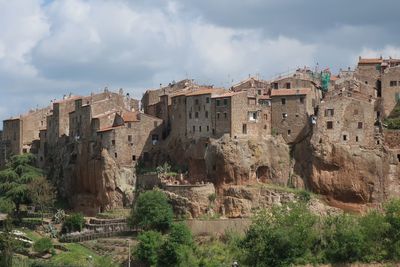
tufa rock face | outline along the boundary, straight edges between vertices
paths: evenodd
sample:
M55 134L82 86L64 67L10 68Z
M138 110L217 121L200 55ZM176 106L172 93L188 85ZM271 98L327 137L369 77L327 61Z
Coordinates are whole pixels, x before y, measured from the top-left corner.
M343 202L364 204L369 203L380 203L392 197L398 196L400 191L399 177L400 173L400 167L395 154L384 147L380 149L366 149L359 146L349 146L322 141L323 142L315 142L319 139L314 137L310 140L296 145L294 155L296 159L295 172L305 179L306 185L313 191Z
M119 166L104 148L101 153L101 157L95 159L89 155L86 144L69 144L68 146L57 149L58 153L54 153L52 168L48 174L56 183L61 196L67 199L71 206L76 210L84 213L87 215L95 215L99 212L129 205L132 203L136 178L135 169L131 166Z

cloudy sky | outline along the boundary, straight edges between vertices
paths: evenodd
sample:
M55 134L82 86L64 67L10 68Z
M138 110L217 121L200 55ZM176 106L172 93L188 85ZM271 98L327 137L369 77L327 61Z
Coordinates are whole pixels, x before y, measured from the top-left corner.
M333 71L355 65L359 55L366 56L385 56L400 57L399 11L400 0L338 0L332 1L308 0L129 0L0 0L0 120L32 108L49 104L50 100L71 93L83 95L107 87L113 89L122 88L139 98L144 90L188 77L193 78L200 82L222 86L227 86L252 74L257 74L266 79L283 72L306 65L314 68L318 64L320 68L330 67Z

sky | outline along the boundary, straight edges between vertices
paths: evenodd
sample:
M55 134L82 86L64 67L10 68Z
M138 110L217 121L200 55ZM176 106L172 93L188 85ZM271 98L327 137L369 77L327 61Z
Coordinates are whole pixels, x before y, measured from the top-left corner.
M106 86L113 91L122 88L139 99L146 89L156 88L163 84L191 77L200 83L226 87L251 75L259 75L263 80L303 66L324 68L328 67L335 73L341 68L354 67L359 57L400 57L400 0L338 0L332 1L308 0L110 0L0 0L0 120L22 113L30 109L49 105L51 100L62 98L64 94L85 95L103 90Z

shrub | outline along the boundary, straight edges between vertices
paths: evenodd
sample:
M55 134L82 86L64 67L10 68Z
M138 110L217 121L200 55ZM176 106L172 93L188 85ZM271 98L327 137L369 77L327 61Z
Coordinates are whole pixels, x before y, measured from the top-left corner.
M42 253L50 252L53 248L53 246L52 242L50 238L41 238L34 243L33 248L35 252Z
M141 261L150 265L154 265L157 263L158 257L158 253L159 249L162 244L163 237L162 236L159 232L153 231L148 231L141 233L138 237L138 244L135 249L133 253L136 258Z
M279 207L274 207L269 210L264 210L258 213L240 245L244 253L245 262L250 266L285 266L293 264L303 264L310 261L314 258L312 254L318 239L318 235L315 226L317 221L315 215L311 214L304 203L293 203Z
M343 215L329 217L325 220L323 229L324 254L329 263L349 263L361 260L363 252L364 240L362 230L358 222L356 217L345 214Z
M140 194L132 211L130 218L130 222L132 226L136 226L144 230L153 230L160 231L164 232L168 230L172 222L173 218L173 213L171 205L168 202L167 198L164 193L158 191L152 190L154 191L148 191Z
M78 231L80 232L84 226L85 220L82 214L78 213L75 213L65 218L62 228L62 232L65 233L73 232Z
M2 213L11 214L15 208L15 204L10 200L6 198L0 198L0 212Z
M390 259L395 260L400 260L400 199L396 199L398 200L393 200L388 203L385 207L385 220L388 224L388 229L387 233L388 241L388 252L390 256Z

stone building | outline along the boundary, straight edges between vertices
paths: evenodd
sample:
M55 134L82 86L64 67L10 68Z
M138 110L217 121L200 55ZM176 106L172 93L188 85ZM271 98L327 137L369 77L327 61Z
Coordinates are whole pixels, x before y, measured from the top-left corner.
M298 89L309 88L313 89L320 86L320 75L315 73L306 67L302 69L298 69L294 72L290 72L272 79L269 82L271 89Z
M367 96L360 92L347 90L346 91L336 90L328 93L320 104L318 116L316 120L315 131L313 138L318 139L314 143L321 143L327 140L331 143L349 145L358 145L367 148L372 148L379 144L379 127L374 126L376 120L374 110L375 98L371 96Z
M32 110L25 114L21 115L18 117L11 118L3 121L3 138L1 151L5 153L0 154L0 163L5 164L8 158L13 155L18 155L23 153L36 152L37 146L37 142L40 138L39 133L41 129L46 128L46 118L50 111L49 107L40 109Z
M207 88L203 88L198 90L191 93L186 94L186 130L187 138L192 139L196 139L204 137L209 137L213 134L212 123L211 104L211 100L212 96L220 94L226 91L223 89Z
M376 58L362 58L360 57L354 76L363 83L372 86L373 93L369 93L377 98L375 105L375 109L377 117L386 118L390 114L400 98L400 88L399 84L400 80L400 59L396 59L388 58L390 59Z
M156 146L160 140L162 132L162 120L144 113L136 112L124 111L121 113L116 113L114 121L111 127L102 128L97 131L97 136L98 148L102 149L106 149L118 164L134 166L139 160L143 160L145 162L149 160L148 154L154 146ZM99 150L96 154L100 155Z
M179 93L171 96L172 102L172 103L169 110L171 115L170 118L171 136L175 138L186 138L187 134L187 126L186 101L186 97L185 93Z
M263 80L256 77L249 77L249 78L242 81L236 84L231 87L231 91L236 92L245 91L252 95L268 95L269 93L269 84L268 82Z
M305 137L310 131L311 120L319 101L318 96L317 97L309 87L304 89L273 89L271 92L271 104L272 110L271 115L272 135L281 134L287 143L294 143Z
M249 95L247 91L240 91L236 92L229 92L213 96L212 99L212 131L214 137L219 138L227 133L231 138L246 137L250 136L263 137L270 135L271 129L271 113L270 100L268 96L261 96L257 94L253 95Z

